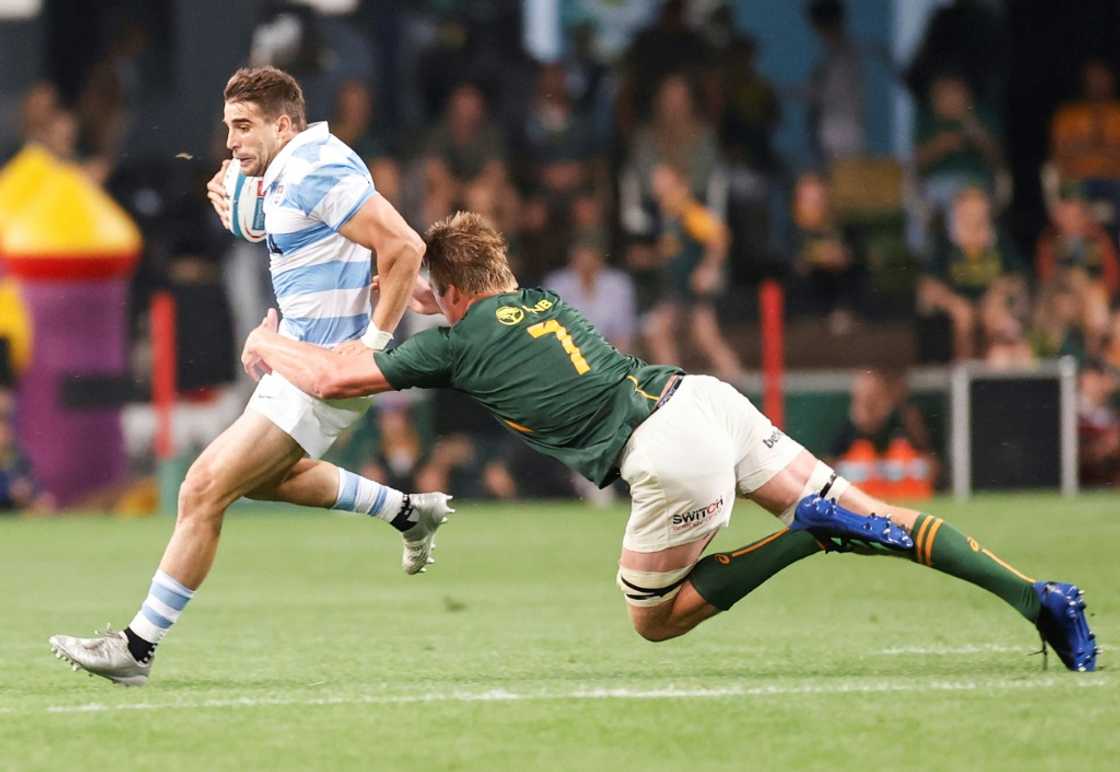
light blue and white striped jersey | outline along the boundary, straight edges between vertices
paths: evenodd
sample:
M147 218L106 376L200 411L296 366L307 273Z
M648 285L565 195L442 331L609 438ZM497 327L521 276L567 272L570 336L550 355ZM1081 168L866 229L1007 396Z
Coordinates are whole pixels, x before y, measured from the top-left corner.
M282 316L281 335L327 347L362 336L370 321L371 251L337 232L376 191L370 174L361 158L338 138L330 134L327 123L318 121L294 137L270 163L263 178L265 225L273 285Z

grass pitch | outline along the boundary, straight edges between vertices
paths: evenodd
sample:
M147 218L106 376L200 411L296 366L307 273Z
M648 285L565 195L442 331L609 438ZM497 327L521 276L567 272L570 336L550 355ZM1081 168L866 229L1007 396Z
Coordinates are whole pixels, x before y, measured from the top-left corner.
M1034 495L978 498L967 506L941 500L931 508L1031 575L1080 583L1104 649L1098 674L1070 674L1052 655L1050 671L1042 672L1033 629L993 595L903 560L817 555L781 573L729 612L675 641L650 645L631 631L613 576L625 510L596 511L576 504L505 506L465 503L441 536L437 564L426 576L406 577L399 570L399 540L384 524L334 513L245 507L228 516L216 568L158 653L153 680L144 689L124 689L71 672L48 654L47 636L53 632L84 633L108 621L124 626L140 603L172 525L167 519L124 521L106 518L0 520L0 769L240 770L245 769L663 770L751 769L1114 769L1120 752L1120 680L1108 670L1120 633L1116 546L1120 539L1120 501L1116 495L1083 496L1075 501ZM715 543L729 549L775 529L773 519L741 502L733 525Z

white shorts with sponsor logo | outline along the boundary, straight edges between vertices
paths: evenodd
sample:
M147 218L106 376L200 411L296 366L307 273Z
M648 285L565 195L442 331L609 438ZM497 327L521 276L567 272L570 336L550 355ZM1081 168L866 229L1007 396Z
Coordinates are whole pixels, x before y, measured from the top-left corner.
M620 456L620 473L630 486L632 507L623 542L624 549L640 552L655 552L696 540L728 523L737 492L745 495L755 491L792 462L803 447L776 428L747 398L728 384L709 376L687 375L683 379L675 394L635 430Z
M327 451L341 433L365 413L371 403L371 397L364 397L336 400L321 400L306 394L275 371L261 378L248 404L248 408L264 416L295 440L311 458L319 458Z

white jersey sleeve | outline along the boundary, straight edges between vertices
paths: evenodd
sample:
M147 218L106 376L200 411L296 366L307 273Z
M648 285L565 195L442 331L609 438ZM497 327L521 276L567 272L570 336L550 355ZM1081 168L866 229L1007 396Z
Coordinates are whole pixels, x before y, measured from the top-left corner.
M289 192L290 203L307 216L320 221L336 232L348 221L374 193L374 187L368 173L363 166L360 170L352 163L331 162L318 163Z

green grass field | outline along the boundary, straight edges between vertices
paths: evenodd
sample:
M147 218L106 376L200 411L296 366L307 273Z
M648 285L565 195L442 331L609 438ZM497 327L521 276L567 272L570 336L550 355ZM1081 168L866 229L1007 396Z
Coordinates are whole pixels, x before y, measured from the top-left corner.
M144 689L126 689L73 673L48 653L51 632L87 633L108 621L126 625L143 596L171 526L170 520L123 521L101 517L0 521L0 769L240 770L245 769L661 770L754 769L1115 769L1120 762L1120 682L1108 667L1120 638L1120 498L1088 495L1070 503L1048 495L979 498L966 506L943 500L930 508L1033 576L1076 581L1086 590L1092 622L1104 647L1102 672L1071 675L1052 655L1050 671L1042 673L1035 631L997 598L962 582L903 561L842 555L815 556L787 570L727 613L676 641L651 645L632 632L613 578L625 510L598 511L576 505L499 506L464 503L440 538L439 563L426 576L406 577L398 570L399 540L384 524L323 512L242 507L229 516L215 570L157 655L153 680ZM774 529L771 518L742 503L734 523L716 542L732 548Z

